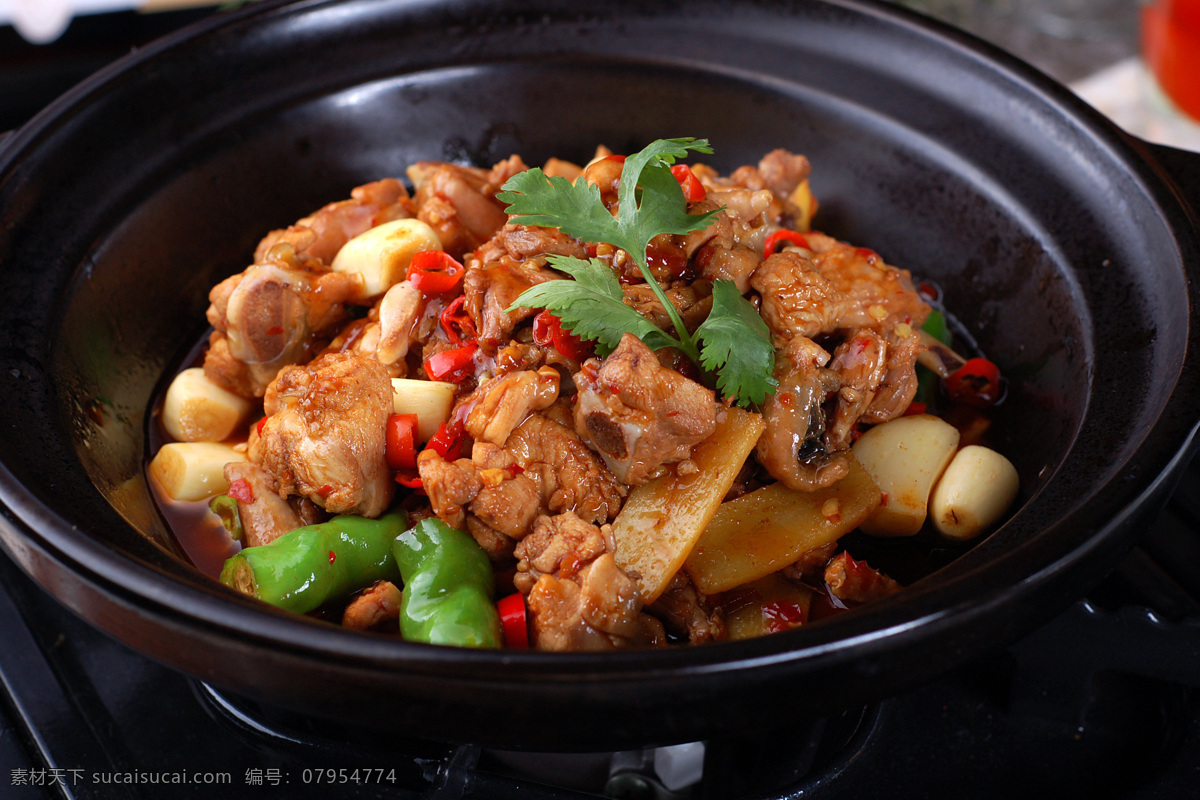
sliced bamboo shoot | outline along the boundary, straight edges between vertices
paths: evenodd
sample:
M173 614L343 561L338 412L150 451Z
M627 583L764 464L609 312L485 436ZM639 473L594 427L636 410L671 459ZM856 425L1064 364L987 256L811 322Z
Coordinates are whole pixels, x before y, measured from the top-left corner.
M726 591L766 576L796 561L802 553L836 540L860 525L881 503L881 490L862 466L852 459L847 477L832 486L813 492L794 491L781 484L772 484L721 505L686 561L685 568L699 590L706 594Z
M700 470L686 477L671 473L634 489L612 525L618 566L638 580L643 601L648 604L657 599L682 565L710 521L765 427L761 416L735 407L726 410L726 415L713 434L694 449L692 459Z

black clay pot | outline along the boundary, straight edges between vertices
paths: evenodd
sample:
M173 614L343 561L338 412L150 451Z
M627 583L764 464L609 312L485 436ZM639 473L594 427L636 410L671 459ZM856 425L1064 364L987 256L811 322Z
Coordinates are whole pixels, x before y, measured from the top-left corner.
M782 722L801 712L846 708L899 691L1010 642L1080 597L1122 557L1190 454L1197 418L1195 276L1200 260L1200 158L1127 137L1038 72L979 42L900 10L863 2L608 2L598 6L551 0L517 3L348 1L256 4L136 52L77 88L7 139L0 151L0 409L2 547L38 583L87 620L138 650L216 686L272 705L413 735L528 749L610 748L677 741ZM208 287L246 265L258 237L415 160L437 158L489 163L516 152L534 164L551 155L584 160L598 142L626 151L663 136L708 136L721 170L752 162L776 146L808 154L823 227L942 285L946 303L1012 381L996 430L1023 477L1019 509L1002 528L946 566L878 605L765 639L667 651L564 655L443 649L350 632L251 603L202 575L181 558L151 500L144 476L149 406L161 379L201 337Z

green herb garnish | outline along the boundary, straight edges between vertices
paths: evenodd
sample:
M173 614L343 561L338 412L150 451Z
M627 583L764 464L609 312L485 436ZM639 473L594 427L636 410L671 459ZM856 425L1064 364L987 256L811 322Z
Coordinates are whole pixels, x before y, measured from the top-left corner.
M496 197L507 204L514 223L556 228L587 242L603 242L628 252L671 320L675 335L665 332L625 304L619 282L609 266L599 259L585 260L568 256L547 256L550 265L575 279L543 282L523 292L509 308L548 308L574 335L596 341L602 353L614 350L624 333L633 333L653 349L669 346L677 348L699 366L716 374L717 388L743 406L762 403L778 384L773 378L774 352L769 331L756 310L728 280L713 282L713 307L705 321L692 336L648 267L646 252L651 239L661 234L686 234L709 227L719 211L688 215L684 193L669 167L689 151L712 153L706 139L682 138L656 141L625 160L618 192L619 208L615 217L604 207L598 187L581 180L572 183L561 177L548 177L537 167L512 176Z

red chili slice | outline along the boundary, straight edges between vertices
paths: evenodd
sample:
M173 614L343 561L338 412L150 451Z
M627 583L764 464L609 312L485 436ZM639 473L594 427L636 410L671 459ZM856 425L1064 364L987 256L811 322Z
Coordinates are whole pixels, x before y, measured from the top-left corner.
M994 363L984 358L971 358L945 379L944 386L948 396L956 402L975 407L987 407L995 404L1001 398L1002 386L1000 371Z
M765 243L763 257L766 258L774 254L778 248L783 243L790 243L806 249L811 249L808 241L804 234L793 230L781 229L769 235Z
M430 250L418 252L412 256L406 278L419 290L426 294L439 294L447 292L457 287L465 271L463 265L443 251Z
M462 457L463 439L463 427L461 422L447 423L443 422L427 444L427 448L434 449L445 461L453 461Z
M529 642L526 604L522 594L518 592L501 599L497 604L505 645L512 648L529 648Z
M474 370L474 355L478 347L474 341L459 348L443 351L434 355L425 362L424 368L431 380L455 383L461 383Z
M466 295L460 295L442 311L439 318L441 326L452 343L460 346L464 340L477 338L477 334L473 320L465 308Z
M423 482L415 470L411 471L401 470L396 473L395 478L396 482L408 488L419 489L423 489Z
M686 201L691 204L705 200L706 192L703 186L688 165L679 164L671 167L672 174L680 184Z
M794 602L782 600L776 600L763 605L762 610L765 621L765 627L771 632L779 632L804 623L808 618L807 610L802 606Z
M534 342L542 346L551 346L558 350L561 354L570 359L581 361L593 354L593 344L563 328L561 321L558 317L548 310L544 310L535 317L532 330Z
M228 492L228 496L240 502L248 503L252 503L254 499L253 489L249 481L243 478L239 478L231 482Z
M390 414L386 423L386 441L385 454L389 468L395 470L416 468L416 444L417 414Z

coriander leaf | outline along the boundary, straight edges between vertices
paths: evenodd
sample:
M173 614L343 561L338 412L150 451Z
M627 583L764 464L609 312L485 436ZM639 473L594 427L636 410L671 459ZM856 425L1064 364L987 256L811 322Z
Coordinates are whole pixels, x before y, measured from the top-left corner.
M713 283L713 306L707 318L696 331L696 337L703 342L701 357L704 368L718 375L717 386L726 397L734 397L739 405L745 406L761 404L769 394L773 394L778 383L772 376L774 368L774 349L769 330L754 306L741 295L732 281L718 280Z
M599 260L585 261L575 257L551 255L546 258L554 268L572 276L574 280L551 280L536 285L524 291L507 310L523 307L547 308L559 317L564 328L585 339L597 341L599 353L603 356L614 350L625 332L636 335L654 350L663 347L679 347L680 343L626 304L619 284L609 265Z
M511 223L558 228L568 235L590 242L605 242L616 244L611 240L618 232L617 222L601 201L599 188L583 180L578 180L573 183L560 176L548 177L537 167L516 174L505 183L497 198L508 205L507 212L512 215Z

